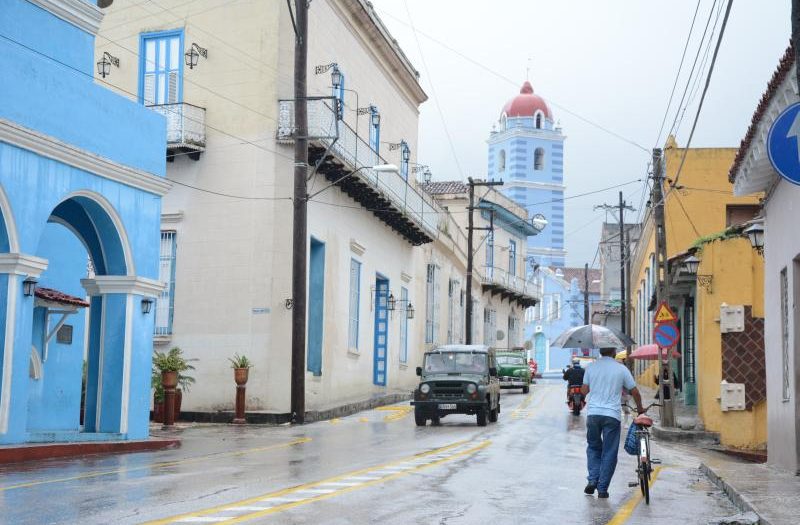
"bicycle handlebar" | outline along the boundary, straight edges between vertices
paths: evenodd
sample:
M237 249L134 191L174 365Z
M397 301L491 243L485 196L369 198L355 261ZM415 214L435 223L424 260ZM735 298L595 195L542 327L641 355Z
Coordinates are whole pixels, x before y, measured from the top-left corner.
M658 403L654 402L644 408L643 414L648 413L649 409L655 406L658 407L662 407L662 405ZM633 407L626 403L623 403L622 406L626 407L632 410L638 410L634 407Z

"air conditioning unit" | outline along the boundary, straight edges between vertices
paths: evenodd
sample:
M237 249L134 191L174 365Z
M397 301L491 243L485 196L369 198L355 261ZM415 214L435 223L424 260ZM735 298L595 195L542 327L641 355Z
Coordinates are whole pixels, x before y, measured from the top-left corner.
M537 325L535 328L535 333L542 333L543 331L543 327L541 325Z

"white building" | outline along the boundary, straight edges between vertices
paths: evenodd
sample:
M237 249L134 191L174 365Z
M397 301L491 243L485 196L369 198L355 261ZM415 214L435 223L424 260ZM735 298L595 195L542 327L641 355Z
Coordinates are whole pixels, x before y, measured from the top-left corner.
M264 419L287 419L290 403L293 140L293 26L285 2L221 4L205 0L190 3L164 0L160 11L141 4L110 7L96 44L98 61L106 51L121 60L104 81L169 117L167 176L175 185L164 199L162 225L162 279L170 284L157 305L157 346L180 346L195 362L197 384L183 400L183 410L199 414L232 408L235 389L228 359L235 353L247 355L255 364L247 389L248 412L270 414ZM453 219L415 183L410 166L415 164L419 105L427 99L415 70L368 3L363 0L319 0L309 10L309 87L310 161L316 167L309 181L309 293L306 409L321 410L409 391L417 381L414 371L426 346L461 337L460 311L443 298L463 283L465 247L445 231ZM366 167L389 163L399 165L399 173L379 172Z
M800 473L800 381L800 309L796 306L800 300L800 237L797 233L800 187L785 180L774 170L767 155L767 139L770 128L780 114L789 106L799 101L793 48L789 47L785 53L756 110L729 174L730 181L734 183L734 193L738 196L764 192L763 211L765 274L764 289L768 427L768 462L776 467Z

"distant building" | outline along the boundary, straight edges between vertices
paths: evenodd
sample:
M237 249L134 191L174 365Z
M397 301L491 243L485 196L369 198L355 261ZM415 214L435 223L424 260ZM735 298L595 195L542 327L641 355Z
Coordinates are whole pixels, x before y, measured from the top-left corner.
M620 274L620 262L621 258L619 232L619 223L603 223L601 231L601 237L599 246L600 286L601 299L595 310L596 314L592 322L621 330L621 314L624 299L621 295ZM639 224L625 223L625 231L626 253L630 254L635 252L635 248L639 238L641 228Z
M504 180L502 192L525 208L531 216L542 213L548 222L547 227L538 235L529 239L527 252L540 266L564 267L566 255L564 239L565 215L563 199L565 190L564 179L564 136L555 121L552 112L542 97L535 94L529 81L525 81L518 95L508 101L503 108L499 119L488 140L488 172L490 180Z
M583 268L554 268L540 267L535 272L540 289L541 302L527 311L525 327L526 331L526 339L532 343L531 355L537 362L541 371L558 371L569 363L573 355L582 356L593 356L594 352L588 350L551 347L554 340L567 329L584 324L585 284L586 280ZM590 269L588 274L590 318L593 309L600 300L600 270Z
M146 439L148 428L154 314L150 309L162 286L158 281L158 231L162 196L171 186L165 179L165 118L95 82L94 40L104 14L93 2L70 0L29 1L4 0L0 22L0 130L0 335L0 443L94 441Z
M800 188L779 176L772 166L767 155L767 139L769 131L778 116L791 105L799 102L794 47L786 50L755 111L728 175L736 196L764 195L761 212L764 231L764 277L763 281L764 305L764 337L766 348L766 388L768 431L768 461L772 466L800 474L800 309L800 236L798 232L798 204L800 200Z

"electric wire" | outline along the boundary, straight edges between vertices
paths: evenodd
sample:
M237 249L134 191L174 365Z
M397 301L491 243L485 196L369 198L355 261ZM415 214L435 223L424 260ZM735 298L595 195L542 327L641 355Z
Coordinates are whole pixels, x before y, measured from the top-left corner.
M462 58L477 67L506 82L518 88L520 83L498 72L469 56L461 52L438 39L419 30L415 30L414 33L420 35ZM617 133L571 110L548 97L548 102L559 109L600 130L618 139L643 151L650 155L650 150L640 144ZM377 11L403 25L408 26L410 25L401 19L382 9L375 7Z
M672 88L660 127L654 147L655 148L660 143L661 137L672 102L685 58L691 38L699 9L702 0L698 0L696 6L690 27L683 50L678 68Z
M466 179L457 155L455 147L441 107L440 101L435 88L434 82L423 53L421 44L411 14L407 1L403 0L408 17L409 24L413 33L424 69L429 81L435 104L441 120L456 166L462 180Z
M732 6L734 0L728 0L726 11L718 37L713 56L711 61L703 90L687 143L684 149L682 158L674 180L671 185L672 189L676 186L679 180L688 152L692 139L694 135L708 90L720 48L727 24Z

